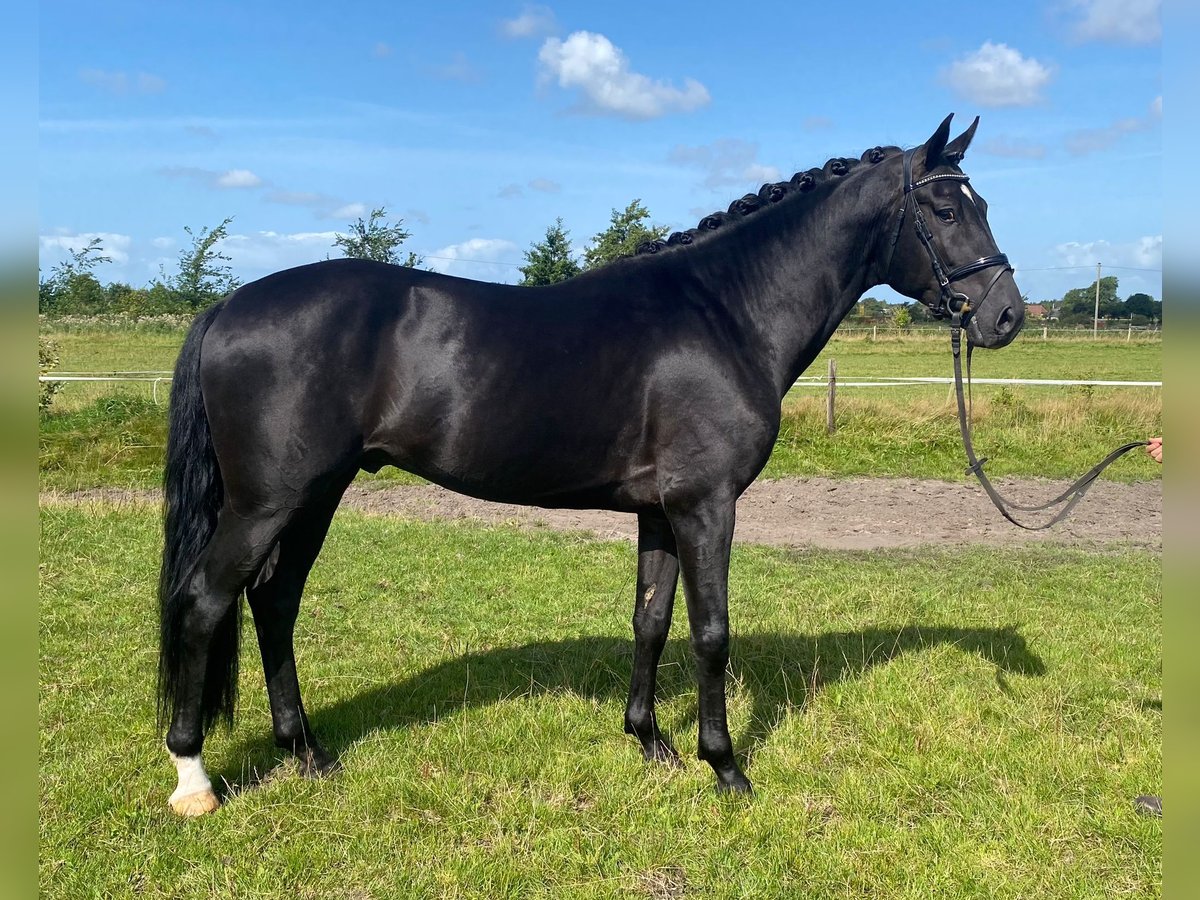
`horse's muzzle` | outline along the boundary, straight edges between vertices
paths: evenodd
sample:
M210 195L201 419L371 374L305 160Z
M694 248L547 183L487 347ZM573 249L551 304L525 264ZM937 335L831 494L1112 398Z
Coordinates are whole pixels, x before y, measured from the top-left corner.
M1006 303L1002 305L985 301L979 310L970 315L966 323L966 331L969 342L974 346L985 349L997 349L1006 346L1016 337L1024 323L1024 305L1020 300L1015 304ZM996 306L1002 306L997 311Z

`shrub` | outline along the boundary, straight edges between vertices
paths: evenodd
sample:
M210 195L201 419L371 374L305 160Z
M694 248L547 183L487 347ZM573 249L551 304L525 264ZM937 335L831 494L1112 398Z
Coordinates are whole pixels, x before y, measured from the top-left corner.
M39 376L43 376L53 371L59 363L59 356L57 346L51 339L39 335ZM61 388L61 382L39 381L39 411L46 411L50 406L54 396Z

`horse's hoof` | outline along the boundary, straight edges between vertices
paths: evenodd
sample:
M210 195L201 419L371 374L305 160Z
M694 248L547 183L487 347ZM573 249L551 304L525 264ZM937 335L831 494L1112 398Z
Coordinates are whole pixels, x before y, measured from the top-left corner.
M643 748L644 759L648 762L663 764L673 768L682 768L683 762L679 755L670 744L663 741L658 741L648 748Z
M171 798L169 807L177 814L184 817L199 817L212 812L219 808L220 802L212 790L203 790L178 798Z
M738 773L726 779L719 779L717 785L717 790L718 794L727 795L738 795L749 796L754 792L751 783L744 775Z
M1162 817L1162 806L1160 797L1152 795L1141 795L1136 798L1134 803L1136 811L1143 815L1154 817Z
M340 770L341 766L337 758L324 753L314 753L310 751L298 757L298 769L301 776L306 778L317 779L331 775Z

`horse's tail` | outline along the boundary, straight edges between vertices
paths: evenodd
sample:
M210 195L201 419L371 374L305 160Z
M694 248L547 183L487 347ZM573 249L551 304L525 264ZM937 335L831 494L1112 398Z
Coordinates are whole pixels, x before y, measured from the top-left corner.
M188 333L177 360L171 389L164 480L164 544L159 586L160 646L157 686L159 727L170 723L181 693L186 654L182 625L193 600L186 588L194 566L213 535L224 496L223 483L215 454L200 382L200 357L203 338L224 304L223 300L197 316ZM217 626L208 649L205 682L202 695L202 718L205 731L220 717L232 724L237 682L238 644L241 623L240 602Z

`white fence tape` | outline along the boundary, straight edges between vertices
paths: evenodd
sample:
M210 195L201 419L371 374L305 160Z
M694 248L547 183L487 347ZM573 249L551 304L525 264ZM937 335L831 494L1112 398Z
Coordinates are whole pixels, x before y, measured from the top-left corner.
M152 384L152 398L154 403L158 403L158 389L161 382L172 380L171 373L163 372L159 373L151 372L116 372L108 374L58 373L47 375L39 375L39 382L148 382Z
M171 374L164 372L64 373L39 376L39 382L154 382L171 381ZM1153 387L1162 387L1162 381L1079 380L972 378L973 384L1004 385L1052 386ZM953 378L916 376L912 377L872 376L877 380L867 381L837 381L838 387L865 387L916 386L934 384L953 384ZM828 376L800 376L792 387L824 386L828 384Z
M972 378L972 384L1013 385L1070 386L1146 387L1162 387L1162 381L1063 380L1041 379L1015 379L981 378ZM861 382L837 382L838 387L849 386L863 387L908 386L931 384L954 384L954 379L950 377L899 377L875 376L879 381ZM793 387L824 386L828 384L828 376L803 376L794 383Z

